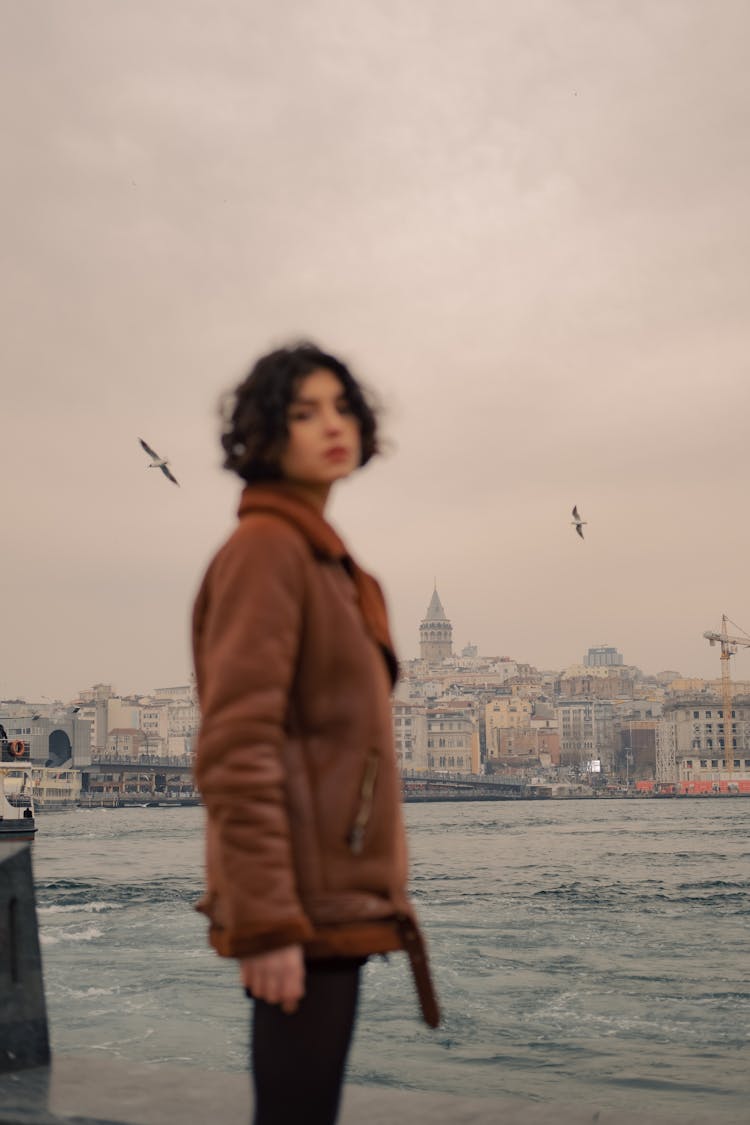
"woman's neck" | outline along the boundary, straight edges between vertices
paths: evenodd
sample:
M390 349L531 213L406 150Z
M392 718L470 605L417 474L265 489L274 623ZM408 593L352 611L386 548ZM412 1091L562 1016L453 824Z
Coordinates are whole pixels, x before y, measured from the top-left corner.
M331 488L331 484L314 484L298 480L289 480L288 483L293 486L296 492L322 515L324 515Z

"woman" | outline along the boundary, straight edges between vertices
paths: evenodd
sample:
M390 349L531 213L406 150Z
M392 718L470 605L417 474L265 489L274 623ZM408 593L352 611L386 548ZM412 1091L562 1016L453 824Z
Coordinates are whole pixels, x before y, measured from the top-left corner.
M252 1058L256 1098L256 1125L334 1123L355 1016L360 968L369 955L404 949L409 954L426 1022L435 1027L439 1018L421 937L406 895L407 863L389 696L398 671L380 587L356 564L323 514L333 485L370 460L377 450L376 419L359 385L343 362L309 344L277 350L261 358L235 392L222 438L226 466L245 480L237 528L210 564L195 604L193 627L195 668L202 715L195 774L207 811L207 892L199 907L210 918L210 940L217 953L239 959L241 980L254 1003Z

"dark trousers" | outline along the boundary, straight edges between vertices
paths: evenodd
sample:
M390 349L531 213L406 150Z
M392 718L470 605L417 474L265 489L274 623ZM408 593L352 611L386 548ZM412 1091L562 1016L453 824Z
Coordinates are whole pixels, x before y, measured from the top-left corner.
M332 960L306 963L305 995L295 1013L285 1014L279 1006L254 999L252 1043L252 1067L255 1095L254 1125L334 1125L337 1118L346 1062L356 1017L361 961Z

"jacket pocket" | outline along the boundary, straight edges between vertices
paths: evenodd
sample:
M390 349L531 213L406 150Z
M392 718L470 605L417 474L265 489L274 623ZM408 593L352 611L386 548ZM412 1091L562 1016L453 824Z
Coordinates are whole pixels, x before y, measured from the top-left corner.
M354 855L360 855L364 847L365 836L372 810L375 785L379 763L379 756L377 750L370 749L367 755L360 788L357 807L347 839L350 851Z

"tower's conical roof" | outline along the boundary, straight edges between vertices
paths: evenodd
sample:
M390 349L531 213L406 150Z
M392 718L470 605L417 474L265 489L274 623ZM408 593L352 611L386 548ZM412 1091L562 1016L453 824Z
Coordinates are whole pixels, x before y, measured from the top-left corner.
M424 621L429 622L447 622L448 620L438 594L436 586L425 615Z

